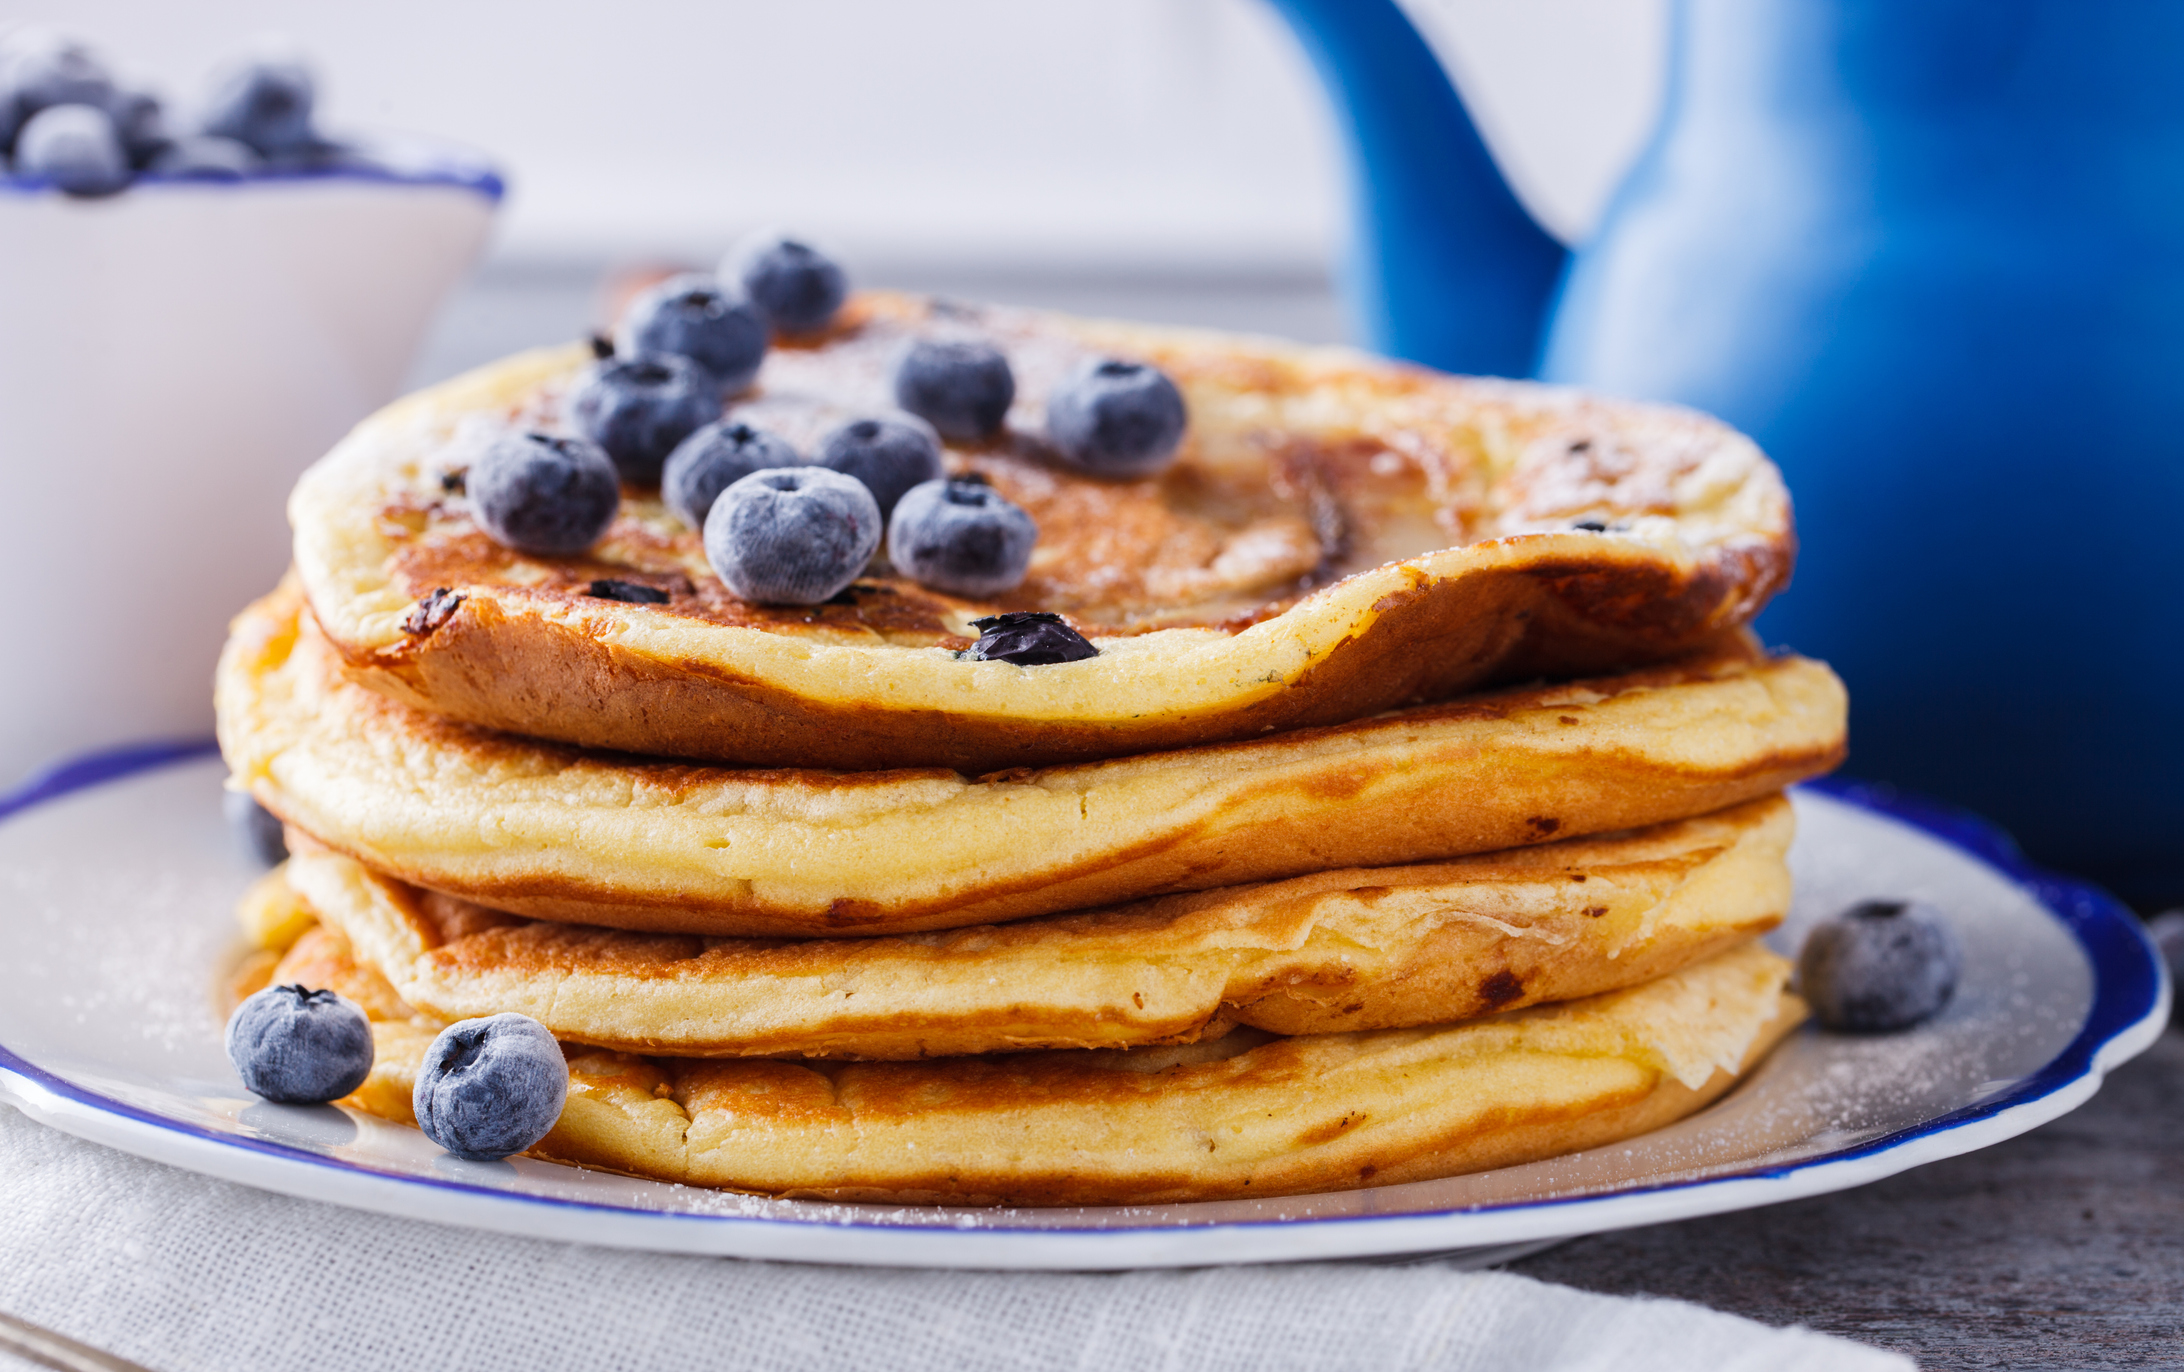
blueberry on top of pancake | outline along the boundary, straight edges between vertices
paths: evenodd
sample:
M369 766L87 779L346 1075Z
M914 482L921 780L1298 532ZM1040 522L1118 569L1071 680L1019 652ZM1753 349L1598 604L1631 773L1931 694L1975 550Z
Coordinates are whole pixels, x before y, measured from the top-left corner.
M1537 385L1442 376L1340 350L868 293L849 299L824 332L780 339L728 415L810 454L832 430L894 409L895 362L913 342L981 337L1005 354L1015 391L997 428L944 444L945 475L982 477L1038 531L1020 582L980 593L922 584L896 563L873 563L846 594L816 605L761 605L734 595L707 563L701 538L647 489L627 486L607 534L583 556L532 558L495 543L439 480L507 431L568 432L586 348L530 352L410 398L370 419L304 477L291 503L297 568L315 615L357 681L397 699L469 723L592 746L757 766L950 767L968 774L1180 747L1344 721L1501 682L1602 673L1675 658L1750 620L1788 577L1795 541L1779 474L1741 434L1691 411L1606 401ZM1079 471L1053 443L1047 402L1065 377L1103 357L1145 363L1175 382L1190 422L1171 460L1156 475L1129 480ZM1064 614L1100 652L1031 673L969 657L975 620L1014 611ZM691 588L662 606L603 602L585 591L597 579ZM459 610L427 636L402 628L418 600L442 586L463 596Z
M494 443L464 473L463 490L469 497L474 518L497 541L513 549L547 557L580 554L596 543L616 514L619 498L618 476L606 453L585 439L530 433L505 436Z
M642 486L657 485L665 459L686 437L721 414L720 385L710 372L687 357L662 352L602 359L589 369L568 400L569 423L577 432L606 451L626 483Z
M618 351L630 356L673 354L685 357L711 375L723 390L740 390L756 375L768 345L768 328L764 314L749 300L728 291L715 279L697 273L671 277L639 295L626 310L618 332Z
M747 601L763 604L812 606L826 602L852 582L877 549L882 534L879 510L869 491L857 480L824 468L788 467L757 471L727 487L712 504L704 529L707 560L726 586Z
M795 239L762 233L742 243L723 265L723 276L733 276L763 312L775 331L785 334L811 333L828 327L847 297L847 279L841 267L816 249Z
M871 490L885 518L909 489L942 476L945 470L937 436L929 427L895 418L859 418L837 428L821 439L812 461L858 479Z
M699 428L681 441L669 455L662 472L661 490L662 500L692 528L702 530L711 507L722 491L742 478L761 470L797 466L800 460L794 448L777 436L739 421L717 421Z
M1062 381L1048 401L1048 432L1056 447L1077 467L1096 474L1119 477L1141 477L1155 474L1171 460L1188 424L1185 402L1172 381L1156 368L1122 358L1089 359Z
M990 482L974 472L961 477L935 479L909 489L898 503L889 524L889 556L897 569L927 589L969 598L984 598L1007 593L1022 584L1032 558L1039 530L1029 514L995 490Z

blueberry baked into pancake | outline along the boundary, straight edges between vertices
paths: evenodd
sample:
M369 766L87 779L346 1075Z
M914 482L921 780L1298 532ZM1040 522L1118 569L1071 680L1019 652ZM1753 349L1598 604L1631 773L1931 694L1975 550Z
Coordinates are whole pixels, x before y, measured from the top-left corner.
M1790 785L1842 759L1847 698L1824 664L1763 651L1745 625L1788 576L1795 541L1780 478L1749 441L1703 416L1256 340L849 291L840 268L802 244L773 238L639 295L607 339L523 355L400 402L362 425L297 486L293 574L236 619L215 683L221 741L243 817L288 853L242 908L260 952L233 978L229 1051L252 1090L411 1122L460 1157L532 1156L689 1184L848 1202L1083 1205L1279 1195L1424 1180L1612 1143L1696 1112L1741 1081L1806 1014L1785 961L1756 942L1789 906ZM1843 939L1845 969L1916 921L1874 918ZM1824 972L1823 1018L1863 982Z

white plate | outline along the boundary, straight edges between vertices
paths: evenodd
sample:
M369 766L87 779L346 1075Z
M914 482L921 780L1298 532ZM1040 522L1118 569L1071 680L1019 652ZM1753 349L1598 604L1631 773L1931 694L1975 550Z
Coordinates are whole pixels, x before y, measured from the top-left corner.
M1775 944L1792 950L1809 921L1863 897L1921 897L1939 906L1962 934L1968 960L1957 996L1939 1019L1904 1035L1856 1039L1803 1030L1730 1095L1700 1115L1639 1139L1549 1161L1445 1180L1317 1196L1146 1207L997 1210L837 1205L752 1198L531 1161L468 1163L443 1155L416 1131L332 1107L276 1107L248 1097L223 1055L214 982L239 950L230 910L253 872L236 853L220 815L221 764L201 747L139 749L83 761L1 803L0 887L0 1096L47 1124L136 1154L265 1189L408 1217L561 1240L744 1257L878 1265L1093 1269L1465 1252L1480 1261L1570 1236L1762 1205L1844 1188L2012 1137L2088 1099L2105 1072L2151 1044L2169 1015L2167 974L2133 917L2098 892L2029 869L1997 832L1979 822L1896 798L1839 787L1798 793L1797 903Z

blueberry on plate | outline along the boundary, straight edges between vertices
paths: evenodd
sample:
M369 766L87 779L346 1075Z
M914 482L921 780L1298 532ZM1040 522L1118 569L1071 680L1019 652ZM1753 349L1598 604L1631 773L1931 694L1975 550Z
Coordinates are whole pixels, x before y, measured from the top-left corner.
M427 1049L413 1089L413 1108L420 1128L434 1142L456 1156L474 1160L498 1159L527 1150L545 1137L558 1121L567 1095L569 1074L563 1054L549 1031L535 1019L513 1012L455 1022L440 1032Z
M246 856L269 867L284 861L288 856L282 821L271 813L247 791L228 791L223 794L223 811L238 844Z
M637 485L656 485L666 458L690 433L720 417L722 406L719 385L710 373L688 359L675 354L643 354L603 360L593 366L569 398L569 418L577 431L605 450L624 480Z
M833 430L820 441L813 463L858 479L871 491L884 517L890 514L903 495L912 487L941 477L943 470L940 445L934 433L921 423L899 419L869 418L852 421Z
M979 478L942 478L914 487L898 502L889 525L889 558L897 569L926 587L965 597L985 597L1012 589L1023 581L1038 533L1032 517Z
M932 424L942 436L962 442L986 437L999 429L1014 398L1015 383L1007 358L996 348L983 342L917 339L904 350L897 364L894 379L895 400L900 407Z
M374 1049L369 1019L358 1005L332 991L290 985L269 987L245 999L230 1016L225 1033L226 1052L249 1091L268 1100L285 1103L324 1103L351 1093L363 1084L373 1063Z
M254 55L230 61L216 73L198 130L205 134L235 139L255 149L261 156L271 159L304 152L318 142L313 125L317 80L303 61L286 56Z
M883 526L874 498L861 482L821 467L792 467L757 472L738 481L720 493L704 523L704 542L708 561L730 591L753 603L814 605L833 597L858 576L878 547Z
M826 328L847 297L847 281L839 265L806 244L780 235L764 234L745 241L723 265L722 274L736 279L763 311L774 329L785 334L807 333Z
M1164 373L1148 364L1119 359L1091 359L1074 369L1052 392L1046 406L1049 439L1071 464L1099 476L1144 477L1159 471L1172 459L1186 428L1187 416L1182 394Z
M122 190L132 178L129 162L109 115L101 108L86 103L49 106L29 118L17 136L15 166L16 174L44 179L69 195L98 196Z
M465 487L475 520L502 545L539 556L569 556L585 552L602 536L618 511L620 494L616 468L600 448L584 439L523 432L497 438L466 470Z
M703 530L711 506L724 489L757 471L798 466L801 459L792 446L779 436L739 421L723 420L702 427L683 440L668 457L661 476L662 500L693 528Z
M967 655L974 661L1005 661L1025 666L1049 665L1097 657L1098 649L1057 614L1042 612L1010 612L971 621L982 633Z
M661 282L636 297L625 310L618 333L619 350L626 355L672 354L688 358L711 374L720 388L730 391L742 390L756 376L768 345L768 324L759 309L749 300L729 293L714 277L686 273Z
M186 180L237 180L259 169L263 162L255 150L237 140L209 135L193 135L169 142L151 158L146 170L155 175Z
M1961 971L1963 953L1953 932L1933 908L1913 901L1866 901L1811 929L1798 959L1797 988L1826 1028L1851 1032L1886 1032L1910 1027L1938 1013L1951 999Z

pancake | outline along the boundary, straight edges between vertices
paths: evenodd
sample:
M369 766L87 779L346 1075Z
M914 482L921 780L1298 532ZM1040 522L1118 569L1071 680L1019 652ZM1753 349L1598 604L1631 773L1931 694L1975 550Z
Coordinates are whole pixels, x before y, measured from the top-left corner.
M732 414L783 433L806 452L832 423L889 408L888 361L908 336L976 332L1007 348L1020 385L1006 434L949 452L951 470L978 472L1031 513L1041 532L1027 579L1015 592L977 603L927 591L882 564L823 607L764 607L736 600L708 567L699 538L650 492L626 491L618 520L588 556L529 558L495 543L474 524L458 488L471 455L509 428L556 428L566 390L590 358L581 346L525 354L409 398L370 418L302 479L291 501L296 566L320 621L357 679L401 701L471 723L591 746L741 764L866 770L935 765L974 773L1140 753L1347 720L1497 682L1615 670L1679 657L1750 619L1789 576L1795 541L1780 475L1744 436L1690 411L1599 400L1531 384L1447 377L1341 350L868 294L821 340L777 347ZM1071 364L1095 352L1142 357L1168 370L1186 395L1192 423L1177 461L1159 478L1110 482L1065 471L1040 440L1045 391ZM1093 638L1099 657L1036 668L964 659L974 618L1006 610L1054 610ZM596 578L634 582L665 594L664 605L628 604L587 594Z
M474 729L401 705L343 679L337 658L287 588L240 615L220 665L216 694L222 745L236 781L292 827L398 880L530 917L665 932L731 936L877 935L967 926L1350 867L1395 866L1665 822L1767 795L1835 765L1844 750L1845 693L1822 664L1763 656L1741 637L1677 665L1588 682L1515 690L1339 726L1128 759L968 778L943 770L856 774L725 769L591 752Z
M870 1063L654 1058L565 1046L572 1079L562 1118L532 1156L685 1184L838 1201L1046 1206L1154 1203L1322 1192L1416 1181L1505 1166L1615 1142L1669 1124L1716 1100L1806 1015L1803 1003L1785 990L1789 963L1752 941L1637 987L1452 1026L1276 1038L1248 1029L1194 1045ZM316 930L294 946L274 980L342 990L374 1016L376 1058L370 1077L346 1104L411 1124L411 1088L436 1024L409 1016L384 982L349 959L339 936Z
M786 942L650 935L519 919L401 884L336 853L299 851L282 869L288 886L413 1008L446 1021L516 1011L538 1019L561 1040L644 1054L908 1059L1048 1048L1100 1048L1197 1041L1241 1024L1286 1035L1438 1024L1618 989L1679 969L1775 926L1788 908L1791 807L1778 797L1629 834L1588 838L1431 865L1350 870L940 934Z

